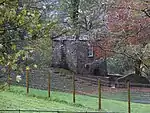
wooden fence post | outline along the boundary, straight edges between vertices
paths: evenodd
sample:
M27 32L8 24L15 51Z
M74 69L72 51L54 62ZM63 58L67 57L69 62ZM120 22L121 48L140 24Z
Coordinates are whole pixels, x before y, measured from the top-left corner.
M11 69L11 64L8 64L8 76L7 80L9 89L10 89L10 81L11 77L10 79Z
M99 105L99 110L101 110L101 83L99 79L98 82L98 88L99 100L98 107Z
M75 76L74 74L72 78L73 86L73 103L75 103Z
M29 92L29 68L26 68L26 85L27 95Z
M131 113L131 109L130 100L131 102L130 93L130 82L128 80L127 84L128 92L128 113Z
M50 97L50 73L49 71L48 80L48 97Z

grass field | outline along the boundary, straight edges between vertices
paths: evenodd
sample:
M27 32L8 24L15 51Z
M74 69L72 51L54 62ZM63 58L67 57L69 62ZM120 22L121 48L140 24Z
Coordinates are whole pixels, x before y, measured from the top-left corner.
M48 98L47 95L47 91L34 89L30 89L30 91L29 95L26 95L26 89L23 87L13 86L12 85L10 90L5 89L7 90L0 91L0 108L1 110L5 109L10 109L33 110L50 110L55 111L53 110L68 111L97 111L98 105L98 99L96 98L87 96L79 95L76 96L76 104L73 104L72 101L72 95L67 93L59 92L51 92L51 98ZM122 112L127 113L127 107L128 109L127 102L111 100L106 99L102 99L102 111L113 112ZM131 112L134 113L149 113L150 111L150 104L143 104L135 103L131 103ZM11 113L9 112L11 111L5 112L0 111L2 112L0 113ZM34 113L32 112L26 111L28 112L22 112L25 113ZM12 113L16 113L18 112L10 112Z

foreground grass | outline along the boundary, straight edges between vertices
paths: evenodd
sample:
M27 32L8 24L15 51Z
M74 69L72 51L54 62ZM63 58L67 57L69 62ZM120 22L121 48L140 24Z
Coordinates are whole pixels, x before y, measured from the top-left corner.
M24 87L12 86L10 90L1 91L0 94L0 109L14 109L39 110L50 110L55 111L53 110L68 111L97 111L98 105L98 99L96 98L87 96L79 95L76 96L76 104L73 104L72 101L72 95L67 93L59 92L51 92L51 98L47 98L47 91L42 90L30 89L30 91L29 95L26 95L26 90ZM127 113L127 102L111 100L106 99L102 99L102 107L103 111L116 112L122 112ZM134 113L149 113L150 111L150 104L143 104L135 103L131 103L131 112Z

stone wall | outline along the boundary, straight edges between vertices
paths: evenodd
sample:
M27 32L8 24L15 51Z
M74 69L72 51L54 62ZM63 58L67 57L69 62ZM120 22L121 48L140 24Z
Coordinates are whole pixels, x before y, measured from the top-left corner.
M69 69L75 72L77 72L76 67L77 69L77 43L74 41L70 41L72 40L68 41L65 41L66 45L66 59L68 66Z
M89 74L90 73L88 69L84 66L86 66L86 64L91 63L94 61L94 56L92 57L88 57L88 46L87 41L78 41L80 42L76 42L78 43L77 48L77 72L83 74Z
M56 39L53 43L52 59L52 66L57 67L66 68L76 72L77 62L76 49L76 45L77 45L75 41L71 40L63 40L63 44L62 41L57 40L56 42ZM62 53L62 48L63 50L63 56ZM65 58L62 58L63 57Z
M52 52L52 66L57 67L58 66L59 68L61 61L61 42L59 41L53 41Z
M97 60L97 62L94 61L96 61L95 57L96 59L95 55L92 57L88 57L88 44L86 40L77 41L73 40L56 40L56 41L54 40L53 44L52 61L52 66L55 67L59 67L68 69L79 74L94 74L95 69L97 69L97 74L100 75L105 75L106 73L106 68L104 62L102 63L101 61ZM62 53L62 47L63 49L63 56ZM89 65L89 67L85 67L88 65Z

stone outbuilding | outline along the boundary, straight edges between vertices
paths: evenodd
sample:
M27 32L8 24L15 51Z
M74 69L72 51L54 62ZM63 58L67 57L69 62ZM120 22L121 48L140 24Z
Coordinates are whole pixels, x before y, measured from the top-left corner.
M88 74L101 75L103 76L107 74L107 67L106 60L97 58L94 50L95 46L94 43L92 43L84 37L80 37L79 40L75 40L75 38L65 37L59 37L61 38L54 39L53 42L52 60L52 67L58 67L68 69L79 74Z

